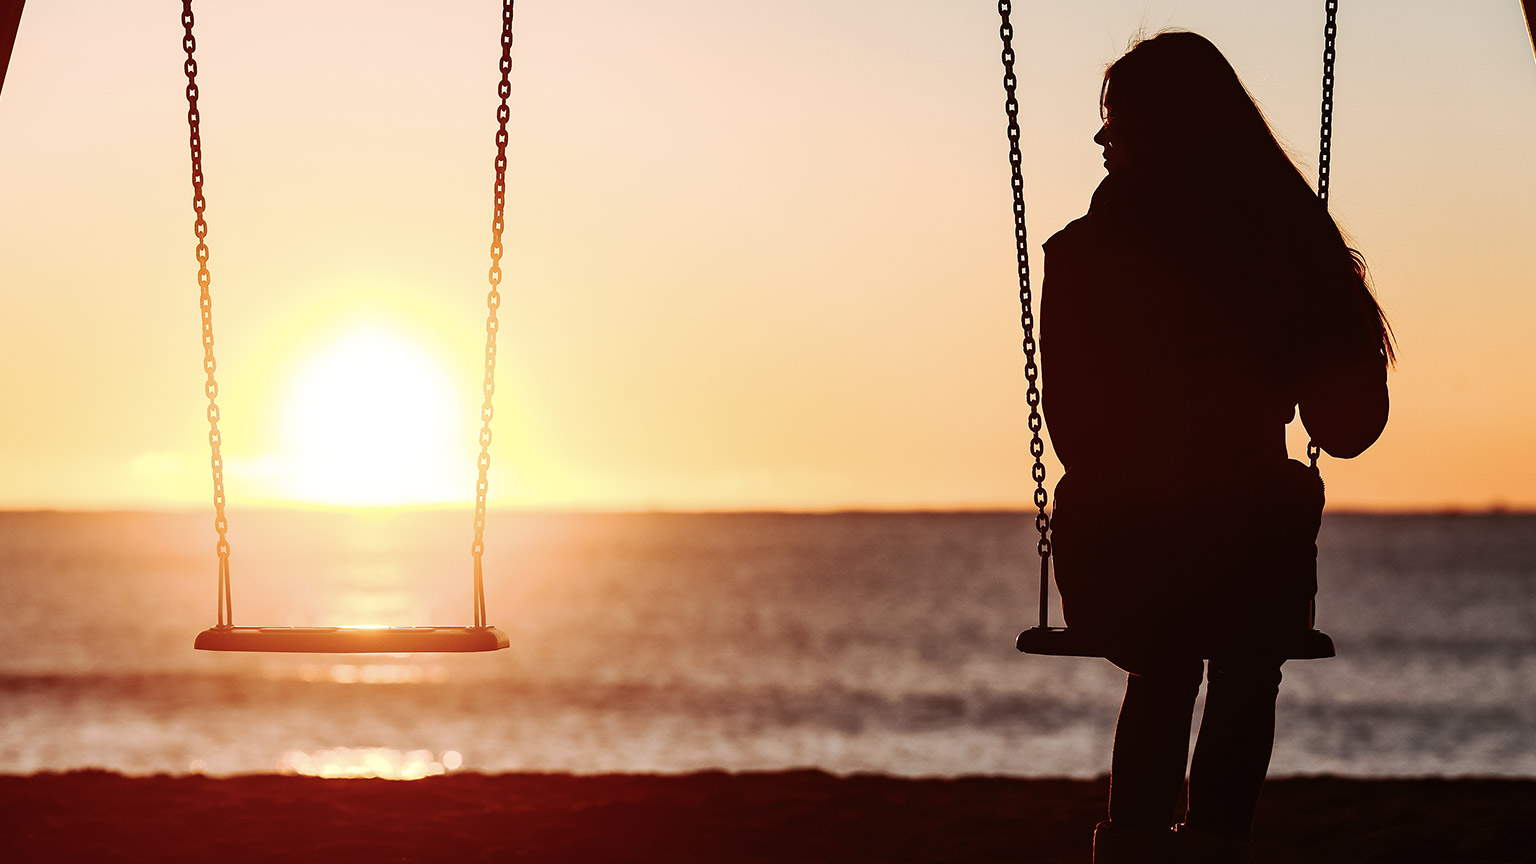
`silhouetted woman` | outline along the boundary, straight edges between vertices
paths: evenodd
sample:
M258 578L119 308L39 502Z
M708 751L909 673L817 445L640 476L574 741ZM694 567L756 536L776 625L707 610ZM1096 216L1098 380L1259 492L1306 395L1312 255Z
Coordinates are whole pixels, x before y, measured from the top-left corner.
M1230 65L1209 41L1193 33L1169 32L1141 42L1107 70L1101 92L1106 176L1086 213L1047 242L1042 313L1044 409L1052 441L1066 471L1057 488L1052 537L1068 626L1096 633L1111 646L1110 659L1130 673L1114 741L1109 817L1095 832L1095 861L1246 861L1254 811L1270 758L1284 637L1309 627L1323 489L1315 471L1287 457L1285 431L1297 408L1311 438L1333 457L1353 458L1377 439L1387 418L1386 370L1393 358L1389 328L1366 282L1364 265L1281 147ZM1185 792L1189 728L1203 671L1208 679L1206 705Z

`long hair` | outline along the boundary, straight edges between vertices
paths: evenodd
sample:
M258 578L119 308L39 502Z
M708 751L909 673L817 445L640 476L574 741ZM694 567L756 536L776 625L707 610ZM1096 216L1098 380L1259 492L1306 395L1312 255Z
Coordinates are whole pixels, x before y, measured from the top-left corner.
M1229 249L1272 260L1279 255L1303 261L1310 276L1294 286L1304 304L1348 309L1347 324L1373 328L1387 362L1396 360L1391 328L1371 290L1364 256L1347 244L1339 228L1274 135L1263 114L1226 59L1210 41L1193 32L1171 31L1140 41L1106 69L1100 95L1101 115L1142 175L1160 177L1160 184L1206 198L1219 197L1239 217L1217 220L1223 235L1209 239Z

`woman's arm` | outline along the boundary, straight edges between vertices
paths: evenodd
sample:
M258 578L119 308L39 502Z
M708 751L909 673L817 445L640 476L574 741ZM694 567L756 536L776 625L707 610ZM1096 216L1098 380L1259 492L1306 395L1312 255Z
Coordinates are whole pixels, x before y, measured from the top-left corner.
M1313 441L1330 455L1339 458L1354 458L1377 440L1386 425L1389 411L1386 359L1379 349L1371 353L1362 352L1321 366L1304 381L1300 402L1301 418Z
M1097 348L1096 331L1103 330L1103 322L1094 323L1091 295L1093 276L1085 270L1091 265L1091 258L1082 247L1082 226L1068 226L1045 245L1045 278L1042 286L1040 336L1043 373L1043 409L1052 445L1064 468L1070 469L1093 445L1089 439L1103 423L1095 415L1094 402L1105 400L1110 383L1104 353Z

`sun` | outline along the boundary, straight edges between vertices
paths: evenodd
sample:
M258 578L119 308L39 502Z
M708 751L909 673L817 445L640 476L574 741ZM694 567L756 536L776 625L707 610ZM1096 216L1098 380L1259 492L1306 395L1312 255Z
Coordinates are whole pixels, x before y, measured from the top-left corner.
M337 338L307 360L290 385L281 415L283 482L285 497L298 502L338 506L399 506L461 502L473 496L474 461L464 424L463 401L451 378L429 351L397 332L381 327L358 327Z

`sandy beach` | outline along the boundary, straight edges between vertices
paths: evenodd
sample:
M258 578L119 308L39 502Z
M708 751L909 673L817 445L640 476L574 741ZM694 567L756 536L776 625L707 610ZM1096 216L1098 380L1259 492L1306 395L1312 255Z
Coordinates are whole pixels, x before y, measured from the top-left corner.
M625 775L458 774L417 781L339 780L263 775L219 779L196 776L133 777L90 771L0 778L0 847L9 862L106 861L245 861L746 862L1088 862L1090 829L1102 813L1107 781L994 778L935 780L864 776L842 778L816 771L735 774ZM1536 862L1529 824L1536 811L1536 780L1359 780L1322 777L1270 781L1260 809L1254 862Z

